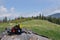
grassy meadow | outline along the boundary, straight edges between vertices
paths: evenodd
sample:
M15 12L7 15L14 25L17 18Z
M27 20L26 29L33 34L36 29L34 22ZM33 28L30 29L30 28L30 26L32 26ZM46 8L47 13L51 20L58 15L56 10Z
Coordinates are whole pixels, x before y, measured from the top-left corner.
M45 20L28 20L30 21L26 21L21 23L22 25L22 27L24 27L28 29L33 31L34 32L38 33L36 34L47 36L47 37L52 39L53 40L60 40L60 25L55 24L47 21ZM10 24L8 23L0 23L0 31L1 33L4 29L5 28L8 26L8 28ZM13 23L13 25L14 25L14 24Z
M60 25L54 24L44 20L33 20L29 21L26 21L22 23L23 27L26 27L28 29L33 30L31 31L38 33L36 34L47 36L47 37L52 39L53 40L60 40Z
M9 27L9 28L14 26L16 24L14 23L13 22L11 26L10 24L12 23L0 23L0 33L2 33L5 29L5 28Z

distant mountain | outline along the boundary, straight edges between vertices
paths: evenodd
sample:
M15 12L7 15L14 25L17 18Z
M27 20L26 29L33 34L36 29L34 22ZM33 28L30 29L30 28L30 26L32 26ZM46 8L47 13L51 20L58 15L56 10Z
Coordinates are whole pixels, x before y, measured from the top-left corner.
M55 18L60 18L60 13L54 13L56 14L48 15Z

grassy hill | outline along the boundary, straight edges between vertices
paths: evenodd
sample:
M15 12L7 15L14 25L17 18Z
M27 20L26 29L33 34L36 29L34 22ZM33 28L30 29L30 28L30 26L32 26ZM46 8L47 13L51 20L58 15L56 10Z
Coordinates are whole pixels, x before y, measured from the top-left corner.
M13 27L15 23L13 23L11 24L13 25L9 25L12 23L4 23L0 23L0 33L2 33L5 29L7 27Z
M8 23L0 23L0 33L4 31L4 30L8 25Z
M26 21L22 23L23 27L24 27L33 31L34 32L38 33L37 34L46 36L54 40L60 40L60 25L54 24L44 20L32 20L30 21Z
M21 23L23 27L28 28L26 29L32 30L32 31L37 33L37 34L46 36L54 40L60 40L60 25L59 25L52 23L49 22L44 20L28 20L30 21L26 21ZM10 24L8 23L0 23L0 32L4 30L4 27L5 29L8 25L8 28ZM14 26L14 23L13 24Z

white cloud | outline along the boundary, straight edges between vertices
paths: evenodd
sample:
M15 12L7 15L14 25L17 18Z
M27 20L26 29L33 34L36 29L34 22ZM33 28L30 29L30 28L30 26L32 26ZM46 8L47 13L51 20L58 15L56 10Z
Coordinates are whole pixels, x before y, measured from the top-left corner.
M6 7L2 6L0 6L0 17L3 17L7 16L8 17L12 15L11 13L13 13L9 11Z
M9 11L6 10L8 9L3 6L0 6L0 11L1 13L5 13Z
M19 14L17 13L19 12L15 12L15 8L13 7L12 6L9 10L5 7L4 6L0 6L0 17L5 17L12 18L19 17L21 15Z
M52 12L52 14L59 13L60 13L60 10L56 10Z
M57 12L60 12L60 0L46 0L50 2L51 6L47 7L48 8L43 9L42 13L46 16L51 15Z
M59 12L60 14L60 6L56 7L53 7L44 9L42 12L45 16L51 15L56 13Z
M32 12L24 13L20 13L19 16L28 17L37 16L42 12L34 11Z
M35 16L39 16L37 15L41 14L41 12L35 11L31 12L33 13L29 13L27 17L30 16L28 17Z
M11 16L11 14L1 14L0 17L7 17Z
M13 7L9 9L11 10L9 11L14 12L15 10L15 8Z

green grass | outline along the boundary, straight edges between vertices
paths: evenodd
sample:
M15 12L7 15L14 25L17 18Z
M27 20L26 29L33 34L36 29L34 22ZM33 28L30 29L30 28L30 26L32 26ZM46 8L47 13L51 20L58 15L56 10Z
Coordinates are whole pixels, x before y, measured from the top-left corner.
M38 33L36 34L47 36L47 37L52 39L53 40L60 40L60 25L54 24L44 20L30 20L32 21L27 21L22 23L23 27L24 27L33 31L34 32Z
M8 24L6 23L0 23L0 33L3 32L7 25L8 27Z
M36 34L47 36L47 37L52 39L53 40L60 40L60 25L55 24L44 20L32 20L30 21L31 20L27 21L21 23L23 27L28 28L26 29L33 30L31 31L38 33ZM0 23L0 32L2 32L5 28L10 26L10 24L8 23ZM13 24L14 26L14 23Z
M11 26L10 23L0 23L0 33L1 33L6 29L4 28L11 27L15 24L13 23Z

